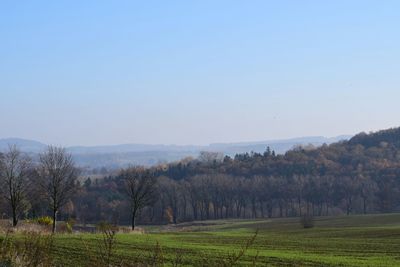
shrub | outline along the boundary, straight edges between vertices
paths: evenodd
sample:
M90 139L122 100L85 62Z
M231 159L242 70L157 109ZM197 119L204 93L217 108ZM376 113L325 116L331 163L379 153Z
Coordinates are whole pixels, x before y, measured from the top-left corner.
M47 267L56 266L52 258L52 235L44 235L32 232L24 232L24 239L18 238L8 233L0 241L0 266L34 267Z
M76 221L73 219L71 218L67 220L66 223L66 229L68 233L72 233L73 229L74 224L75 226Z
M57 232L62 233L72 233L72 227L66 222L59 222L57 228Z
M96 225L97 231L101 233L102 238L96 240L95 247L94 251L90 246L90 245L82 240L84 245L86 249L86 254L89 261L87 266L105 267L116 266L124 266L126 265L118 264L114 265L111 261L119 261L121 260L114 257L116 241L116 235L118 228L106 222L101 222Z
M312 215L306 214L301 217L301 224L303 227L304 228L313 228L314 226L314 217Z
M53 223L53 219L51 217L47 216L42 216L44 217L40 217L35 220L39 225L51 226Z
M225 267L230 266L228 267L237 266L241 266L240 262L247 252L253 245L255 241L258 234L258 229L241 247L238 251L232 251L228 253L228 254L218 258L213 258L206 254L204 254L200 256L201 258L198 265L195 266L221 266ZM253 266L258 266L258 250L256 254L254 257L252 255Z

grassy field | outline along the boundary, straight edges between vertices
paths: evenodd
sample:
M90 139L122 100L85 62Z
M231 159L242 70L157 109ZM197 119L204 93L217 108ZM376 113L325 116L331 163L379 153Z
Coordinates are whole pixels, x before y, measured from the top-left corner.
M140 261L157 258L167 266L176 263L183 265L195 265L199 266L229 264L226 260L235 256L258 229L258 234L250 247L236 265L251 266L255 262L260 266L396 266L400 266L400 214L329 217L316 218L315 227L310 229L302 229L297 218L292 218L264 220L233 220L200 222L192 224L185 224L174 227L149 227L146 234L116 234L115 260L125 259L129 261ZM55 241L57 258L62 259L65 265L82 266L91 260L90 254L96 255L96 248L100 241L102 235L86 234L74 234L70 235L58 235Z

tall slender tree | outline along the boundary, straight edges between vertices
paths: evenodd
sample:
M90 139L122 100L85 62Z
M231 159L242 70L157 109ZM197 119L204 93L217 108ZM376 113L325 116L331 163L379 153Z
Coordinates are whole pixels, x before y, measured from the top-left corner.
M129 199L131 211L131 227L133 231L135 229L136 219L139 212L145 207L154 203L155 197L156 187L157 181L155 176L151 170L140 167L131 167L121 171L120 175L124 181L125 185L125 191Z
M12 223L13 227L17 226L21 214L25 211L28 206L27 197L26 193L29 187L29 172L31 169L31 161L29 157L21 152L15 145L10 145L7 152L2 156L0 167L0 173L1 189L3 194L10 206L12 214Z
M71 155L67 153L65 149L60 147L49 146L44 153L40 154L39 177L39 184L49 203L52 213L53 220L52 231L54 234L56 231L56 227L57 215L61 207L65 205L72 195L75 190L78 171L74 164Z

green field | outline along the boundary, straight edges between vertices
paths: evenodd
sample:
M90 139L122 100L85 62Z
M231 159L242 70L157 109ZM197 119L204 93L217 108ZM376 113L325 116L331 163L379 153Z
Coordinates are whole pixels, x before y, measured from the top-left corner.
M177 262L181 265L220 265L231 256L240 251L242 247L254 234L258 229L258 235L251 246L236 265L251 266L255 262L260 266L400 266L400 214L379 215L328 217L316 218L315 228L309 229L302 229L297 218L250 220L234 220L198 222L191 225L183 225L176 227L149 227L146 234L117 234L117 240L114 258L118 260L122 259L133 262L153 258L155 254L162 258L162 262L167 266ZM102 235L86 234L74 234L70 235L58 235L55 242L56 248L56 257L62 260L65 265L79 266L87 264L90 260L90 249L94 255Z

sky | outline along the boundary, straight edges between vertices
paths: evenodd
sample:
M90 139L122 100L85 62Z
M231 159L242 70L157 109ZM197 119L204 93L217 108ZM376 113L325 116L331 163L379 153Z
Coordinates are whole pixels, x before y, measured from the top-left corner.
M308 1L225 0L179 1L10 1L0 1L0 138L15 137L26 138L59 145L100 145L130 143L163 144L207 144L217 142L257 141L305 136L335 136L400 126L400 15L400 1Z

